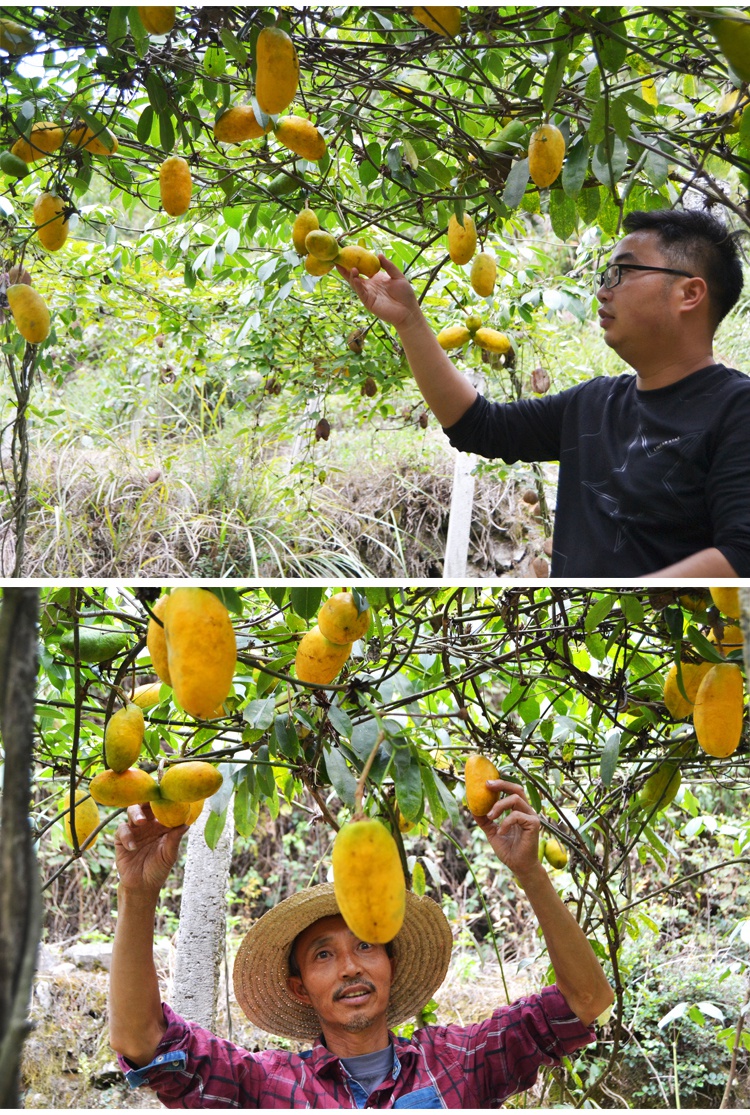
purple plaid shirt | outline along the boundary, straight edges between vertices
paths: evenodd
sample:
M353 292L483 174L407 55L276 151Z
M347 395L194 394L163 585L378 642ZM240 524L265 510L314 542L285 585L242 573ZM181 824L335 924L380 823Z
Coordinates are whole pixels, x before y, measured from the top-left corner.
M594 1031L574 1016L556 985L534 995L498 1009L485 1021L469 1025L428 1026L415 1031L410 1040L390 1034L395 1052L390 1076L369 1095L348 1075L338 1059L318 1039L312 1049L298 1054L271 1050L251 1053L179 1017L165 1003L163 1016L169 1025L152 1064L134 1070L122 1056L118 1059L132 1088L145 1084L155 1089L162 1104L167 1108L222 1107L283 1109L298 1108L496 1108L509 1096L533 1086L540 1065L557 1065L561 1059L595 1040Z

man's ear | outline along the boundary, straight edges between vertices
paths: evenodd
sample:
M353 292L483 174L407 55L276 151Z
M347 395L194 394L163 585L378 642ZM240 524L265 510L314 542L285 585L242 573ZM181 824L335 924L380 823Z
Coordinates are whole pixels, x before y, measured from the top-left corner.
M682 308L689 311L692 311L708 298L708 289L705 281L700 275L692 278L684 280L684 284L682 288L683 295Z
M305 1005L310 1005L310 1000L302 980L300 976L289 976L286 980L287 989L294 998Z

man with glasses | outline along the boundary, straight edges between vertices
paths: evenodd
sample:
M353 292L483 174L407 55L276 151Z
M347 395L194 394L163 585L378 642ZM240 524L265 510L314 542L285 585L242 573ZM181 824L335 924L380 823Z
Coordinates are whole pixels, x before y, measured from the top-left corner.
M454 447L504 461L560 461L551 576L750 577L750 378L713 360L712 340L718 324L736 304L744 284L736 234L728 232L723 222L708 212L692 210L633 211L623 220L626 233L595 283L603 339L636 373L596 377L557 394L505 404L488 403L456 368L438 344L407 279L382 255L382 271L370 280L339 268L369 310L396 328L420 390Z

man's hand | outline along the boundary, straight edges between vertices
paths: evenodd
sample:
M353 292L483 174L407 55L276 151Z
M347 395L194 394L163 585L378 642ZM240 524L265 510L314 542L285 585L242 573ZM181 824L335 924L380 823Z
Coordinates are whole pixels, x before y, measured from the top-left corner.
M350 285L357 294L365 307L383 321L400 329L408 325L411 320L420 320L422 315L415 293L410 283L399 269L382 254L378 255L382 270L371 278L362 278L356 268L348 269L337 265L338 272Z
M119 825L115 834L115 857L121 885L128 890L158 892L163 887L177 858L181 839L189 826L184 825L169 829L156 820L149 805L132 805L128 809L128 821Z
M500 779L489 779L486 784L490 789L508 795L498 800L485 817L473 815L477 823L484 832L490 844L502 862L521 880L531 872L537 871L539 867L538 852L540 819L529 804L520 785Z

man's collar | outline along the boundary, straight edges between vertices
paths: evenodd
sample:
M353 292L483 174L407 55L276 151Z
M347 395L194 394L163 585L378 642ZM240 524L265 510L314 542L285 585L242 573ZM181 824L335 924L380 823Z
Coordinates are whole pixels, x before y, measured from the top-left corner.
M328 1049L324 1042L322 1034L317 1039L307 1059L309 1065L315 1074L328 1074L339 1064L340 1059ZM394 1053L394 1078L399 1075L402 1061L408 1058L417 1056L417 1050L408 1039L397 1037L393 1032L389 1031L389 1037Z

